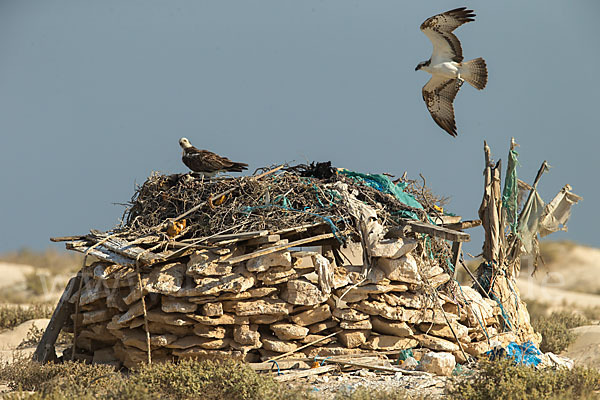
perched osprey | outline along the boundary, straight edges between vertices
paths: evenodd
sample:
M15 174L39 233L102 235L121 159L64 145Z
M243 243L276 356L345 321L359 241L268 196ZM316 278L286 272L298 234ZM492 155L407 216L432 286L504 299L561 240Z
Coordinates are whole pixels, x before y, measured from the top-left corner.
M180 138L179 143L183 150L182 161L192 171L200 173L207 177L211 177L220 172L241 172L247 169L247 164L238 162L234 162L226 158L206 150L200 150L193 146L191 144L187 138Z
M433 53L429 60L419 63L414 71L423 70L431 74L431 78L422 89L422 95L429 111L435 122L452 136L457 136L456 124L454 114L453 102L462 84L465 80L475 88L481 90L487 85L487 69L485 61L480 57L463 63L462 47L459 40L452 32L458 27L467 22L474 21L474 15L473 10L467 10L465 6L439 14L429 18L421 24L420 28L431 41L433 45Z

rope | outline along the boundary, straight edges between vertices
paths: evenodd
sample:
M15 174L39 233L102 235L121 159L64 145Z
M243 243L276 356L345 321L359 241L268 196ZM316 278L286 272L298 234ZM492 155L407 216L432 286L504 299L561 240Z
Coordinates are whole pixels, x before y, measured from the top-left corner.
M325 358L320 362L320 366L321 366L325 365L325 361L328 359L330 359L333 357L331 356ZM315 361L318 361L316 360L317 356L315 356Z
M141 278L141 274L139 268L139 260L142 255L146 253L154 250L162 245L166 241L162 240L164 241L150 248L146 249L138 254L135 261L136 271L140 293L141 298L140 298L142 306L144 321L144 326L146 335L147 355L147 359L149 366L152 362L151 353L151 337L148 325L147 311L144 292Z
M269 361L274 364L271 367L271 371L272 371L274 366L277 366L277 376L282 375L281 371L280 373L280 368L277 362L278 361L273 360Z
M466 296L462 290L462 288L459 283L459 285L458 286L460 290L466 305L471 308L471 310L481 328L485 335L489 345L490 341L490 338L485 327L481 322L477 314L470 305L467 300Z

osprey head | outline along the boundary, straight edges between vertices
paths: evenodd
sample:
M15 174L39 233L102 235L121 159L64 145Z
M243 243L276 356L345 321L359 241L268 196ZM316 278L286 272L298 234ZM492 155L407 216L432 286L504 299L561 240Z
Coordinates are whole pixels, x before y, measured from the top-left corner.
M419 63L415 69L415 71L417 71L421 69L426 66L429 66L431 62L431 59L430 59L426 61L424 61Z
M192 147L192 146L188 139L184 137L182 137L179 141L179 145L184 149Z

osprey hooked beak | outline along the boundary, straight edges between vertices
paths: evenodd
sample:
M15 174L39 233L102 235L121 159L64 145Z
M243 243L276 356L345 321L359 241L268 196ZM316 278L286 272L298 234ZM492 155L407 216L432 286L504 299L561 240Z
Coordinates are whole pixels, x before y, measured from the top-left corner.
M430 60L420 62L415 69L415 71L417 71L421 69L426 66L429 66L431 63L431 59L428 59Z

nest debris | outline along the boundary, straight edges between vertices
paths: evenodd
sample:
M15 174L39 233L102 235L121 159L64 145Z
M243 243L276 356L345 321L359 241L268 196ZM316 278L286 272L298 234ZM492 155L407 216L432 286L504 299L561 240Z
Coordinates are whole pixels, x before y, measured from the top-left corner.
M340 173L325 163L291 167L260 179L245 177L207 180L192 174L162 175L154 172L136 191L123 218L124 222L117 230L127 230L141 236L152 232L165 221L175 218L202 203L208 204L186 217L188 226L186 238L204 237L220 232L236 233L267 229L276 230L309 224L326 222L339 231L356 231L350 211L333 188L333 184L340 182L347 184L349 191L355 194L357 198L376 210L382 224L387 227L394 225L403 211L413 212L425 221L428 214L437 214L446 200L436 196L426 187L416 181L403 180L407 185L404 191L414 196L423 206L422 210L409 207L390 194L384 193L370 186L363 180ZM211 203L209 198L231 189L229 194Z

